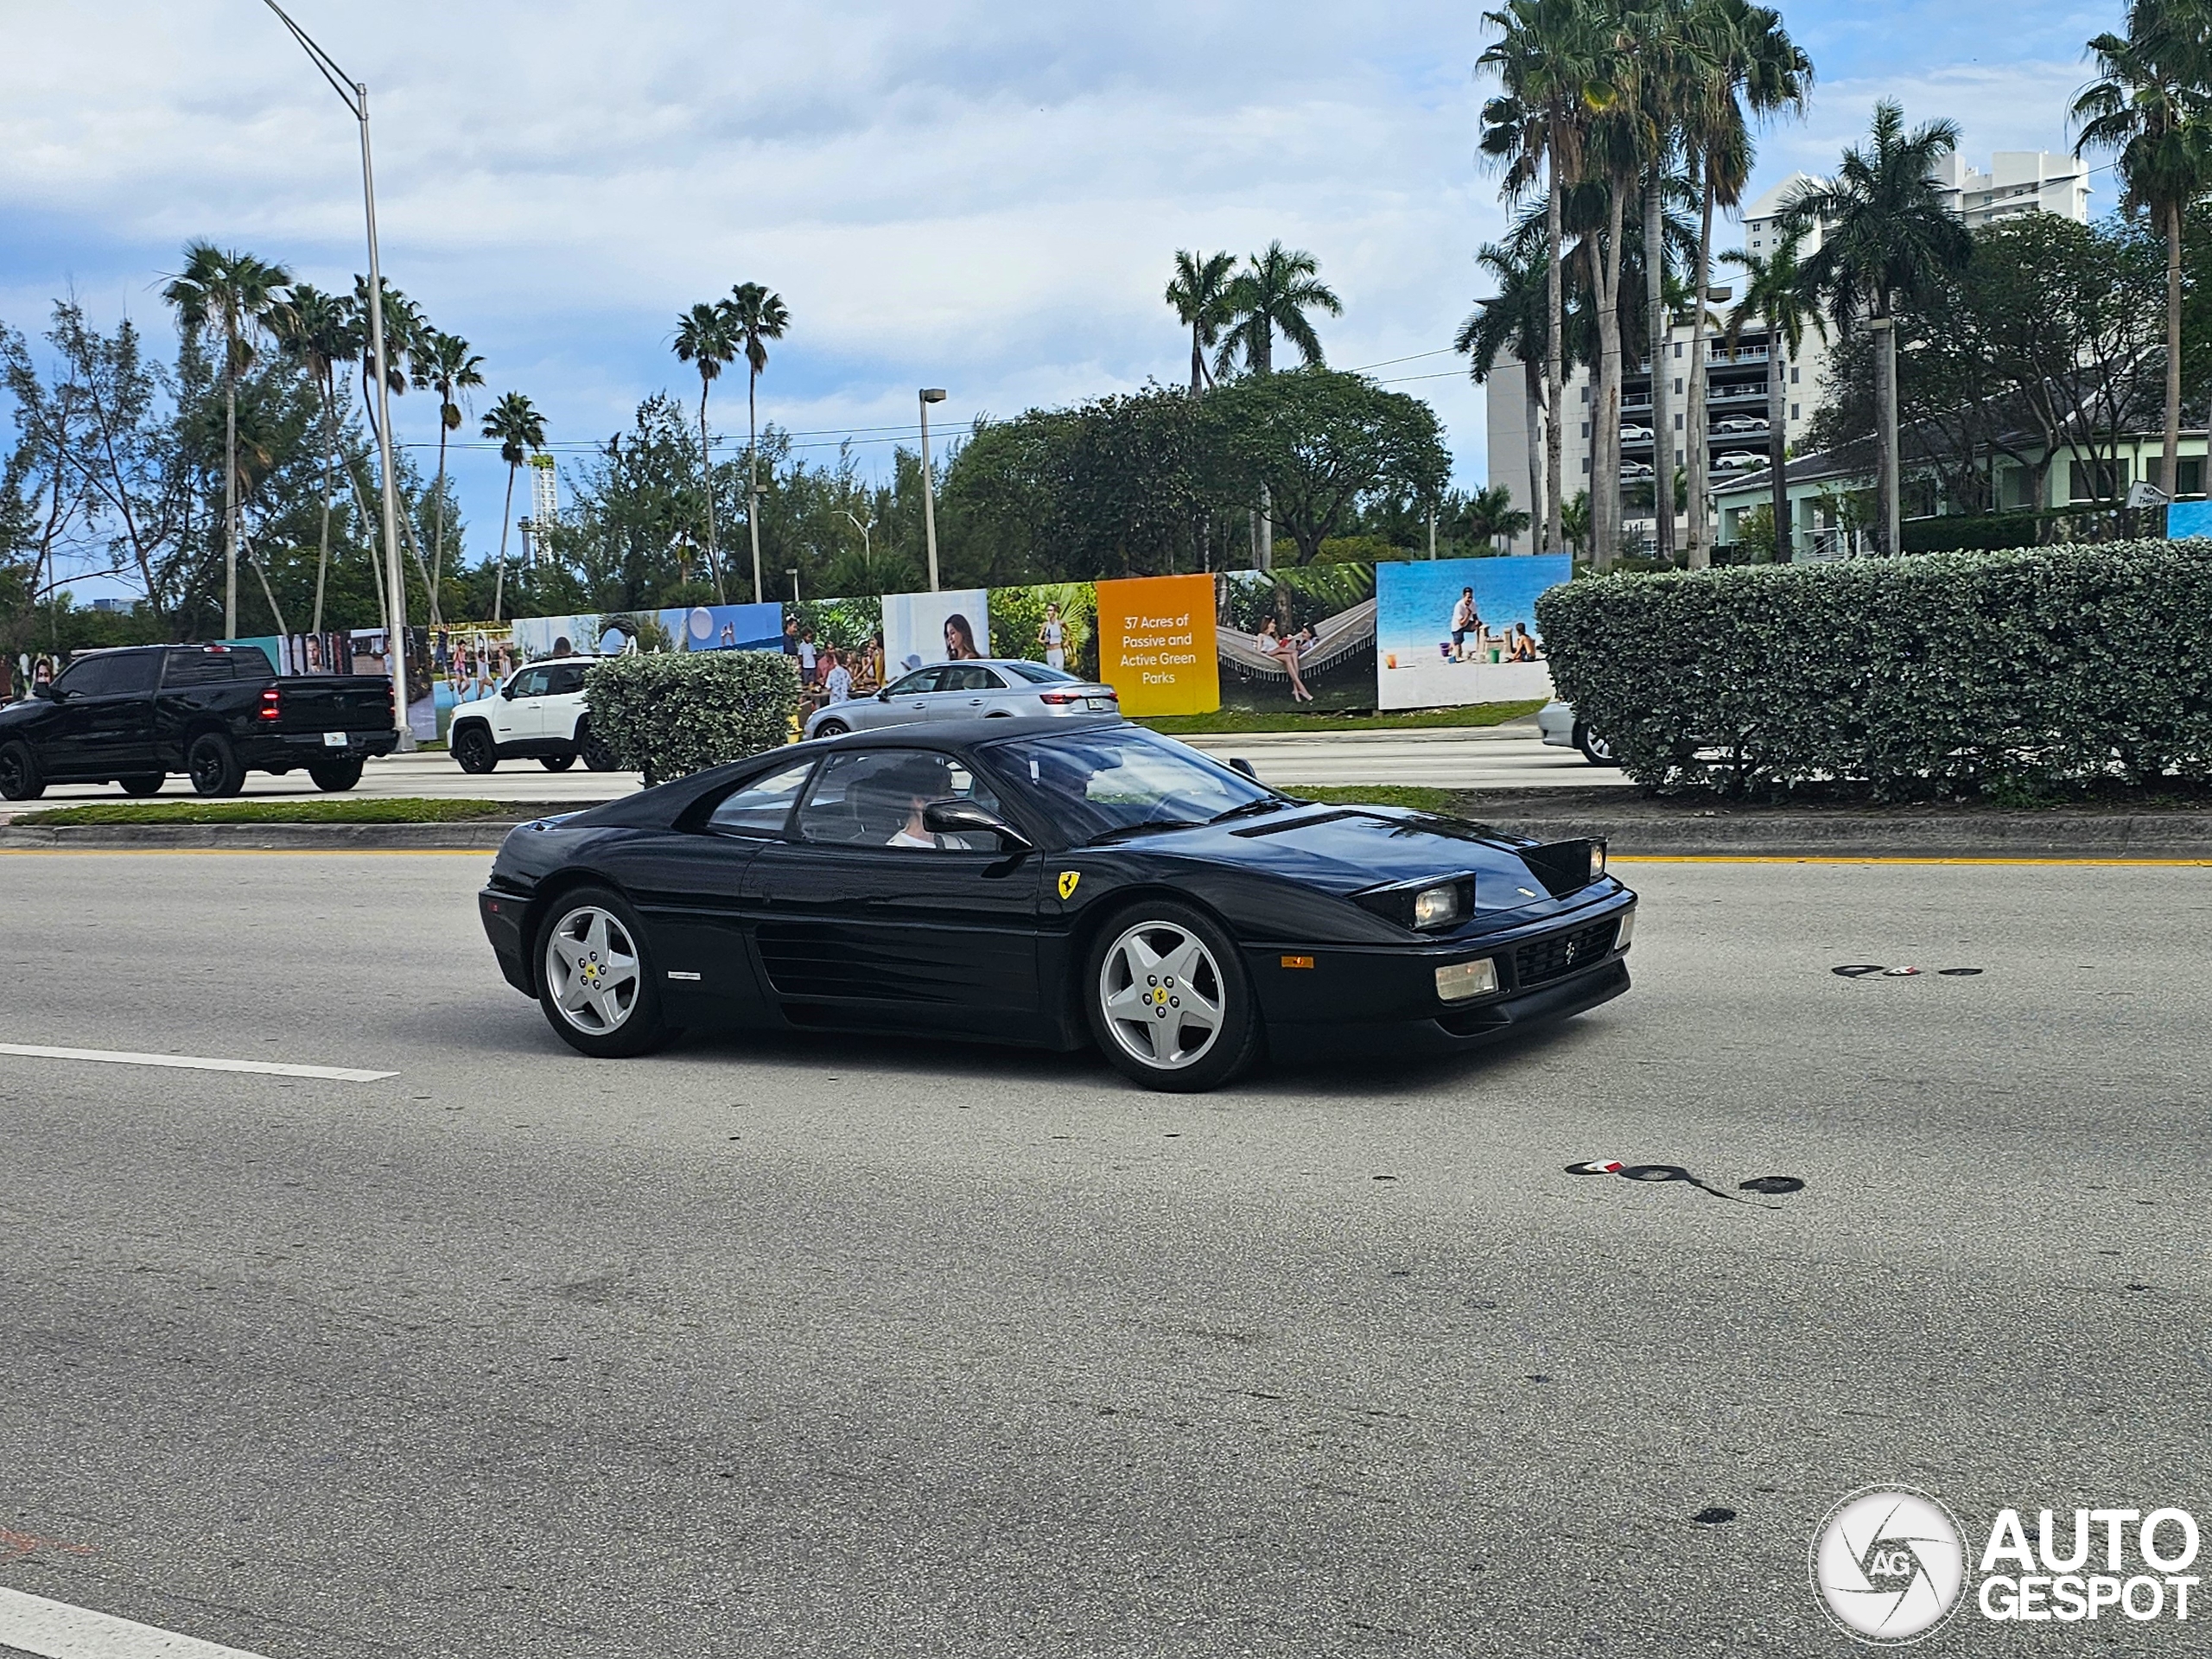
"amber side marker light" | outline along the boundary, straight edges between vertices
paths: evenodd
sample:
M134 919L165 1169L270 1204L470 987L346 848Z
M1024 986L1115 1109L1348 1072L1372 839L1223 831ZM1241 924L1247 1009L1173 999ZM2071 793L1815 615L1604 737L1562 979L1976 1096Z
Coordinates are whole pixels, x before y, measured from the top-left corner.
M1285 955L1281 957L1281 967L1287 969L1313 969L1315 966L1315 958L1310 956Z

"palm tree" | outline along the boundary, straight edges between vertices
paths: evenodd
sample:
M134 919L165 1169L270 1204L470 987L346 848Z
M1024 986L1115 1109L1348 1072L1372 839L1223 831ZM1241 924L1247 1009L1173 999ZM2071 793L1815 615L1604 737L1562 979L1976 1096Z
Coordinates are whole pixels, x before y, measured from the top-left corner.
M1492 544L1508 542L1529 528L1532 515L1513 505L1510 490L1504 485L1494 485L1480 489L1466 499L1459 518L1459 524L1475 542Z
M1500 290L1495 297L1479 302L1454 336L1453 348L1468 358L1470 378L1478 384L1485 384L1502 357L1510 354L1521 367L1530 501L1535 509L1533 522L1551 523L1551 499L1547 493L1546 454L1552 447L1547 435L1558 420L1547 399L1551 365L1547 353L1548 259L1521 257L1510 247L1490 244L1480 250L1476 263L1494 276Z
M1165 289L1165 300L1192 333L1191 389L1193 397L1200 395L1209 377L1205 353L1217 344L1224 324L1229 321L1228 298L1237 262L1236 257L1224 251L1204 256L1179 249L1175 257L1175 273Z
M518 468L533 453L542 448L546 440L543 417L526 396L518 392L504 393L484 419L481 430L483 437L499 441L501 459L509 465L510 471L502 518L502 531L495 585L493 623L502 617L505 564L509 528L512 522L512 494Z
M1579 490L1573 498L1563 504L1560 512L1564 543L1577 555L1587 554L1592 532L1591 497L1588 490Z
M2076 99L2070 115L2080 125L2075 154L2093 149L2115 152L2127 209L2149 212L2166 248L2165 378L2161 486L2170 496L2176 491L2182 377L2182 224L2184 210L2212 184L2212 55L2202 8L2186 0L2132 0L2125 36L2102 33L2087 43L2101 77Z
M1697 0L1689 25L1700 41L1700 59L1706 70L1686 124L1685 146L1700 194L1700 223L1694 289L1692 357L1688 408L1689 563L1698 569L1710 563L1707 504L1709 485L1709 455L1706 429L1707 303L1713 270L1712 236L1714 208L1736 207L1748 181L1752 159L1750 120L1802 111L1815 78L1812 64L1783 29L1779 11L1748 0Z
M1318 261L1306 251L1288 251L1276 239L1262 253L1248 257L1247 269L1231 279L1224 300L1229 325L1217 355L1217 372L1229 372L1241 356L1249 372L1263 376L1272 372L1274 336L1278 329L1309 366L1323 362L1322 346L1306 312L1314 310L1340 316L1343 307L1336 294L1318 278ZM1262 482L1257 518L1259 569L1272 569L1273 520L1271 489Z
M767 341L784 339L791 318L781 297L760 283L746 283L734 285L730 299L722 302L735 342L748 365L748 480L747 518L754 575L754 603L762 602L764 594L758 518L760 494L757 471L757 383L768 364Z
M1639 181L1645 292L1643 331L1652 368L1649 378L1655 447L1655 480L1672 472L1672 377L1662 363L1669 346L1665 200L1708 67L1702 34L1692 27L1689 0L1653 0L1625 18L1637 66L1633 131L1641 162ZM1655 482L1653 499L1655 551L1659 559L1671 563L1675 527L1672 503L1662 497Z
M464 413L454 399L485 384L480 366L483 359L471 353L467 340L435 329L427 332L411 361L416 385L421 389L435 390L440 395L439 462L435 493L433 545L429 594L431 624L442 622L440 601L442 571L442 537L445 524L447 453L448 435L461 426Z
M385 364L380 367L385 387L393 395L404 395L410 382L404 365L423 353L431 327L419 307L385 280L380 285L385 339ZM362 320L360 332L362 359L361 395L372 441L380 435L374 388L379 370L367 321L371 295L366 278L357 275L352 302L354 313ZM404 511L398 516L398 523L427 590L431 575L416 539L411 517Z
M1877 334L1876 381L1878 439L1880 451L1878 490L1884 551L1893 555L1900 550L1897 363L1892 316L1897 302L1925 296L1944 277L1962 269L1971 254L1971 236L1930 175L1936 164L1957 148L1959 128L1948 119L1927 123L1906 133L1901 105L1884 99L1876 105L1869 147L1847 149L1833 183L1802 185L1783 207L1784 230L1822 226L1823 241L1802 264L1807 280L1827 299L1840 329L1847 330L1865 321Z
M226 402L225 495L225 638L237 636L237 569L239 536L238 477L237 391L238 376L254 360L256 335L285 301L284 291L292 279L286 270L250 254L222 250L206 241L194 241L185 249L185 270L176 275L163 290L164 300L177 311L181 325L190 331L219 327L224 341L223 375Z
M362 352L359 321L345 296L326 293L306 283L293 284L285 312L272 320L279 346L315 383L323 416L325 450L318 564L311 632L321 632L329 556L334 474L339 448L337 372L339 365L350 361Z
M716 555L716 531L707 410L709 389L726 365L734 360L736 348L725 306L701 302L679 317L673 348L679 360L695 365L702 383L699 416L701 443L702 487L705 503L708 563L715 585L718 601L726 602L727 596Z
M1748 321L1758 321L1765 330L1769 363L1767 417L1770 494L1777 558L1786 563L1791 556L1794 534L1786 479L1787 442L1784 416L1788 363L1801 351L1808 326L1826 336L1826 329L1800 253L1805 232L1792 228L1782 235L1771 256L1732 250L1721 257L1746 272L1745 293L1728 315L1726 337L1732 351Z
M1548 306L1544 352L1547 380L1544 405L1552 414L1546 437L1544 483L1535 498L1546 504L1541 545L1551 550L1563 545L1561 478L1563 385L1567 357L1562 345L1564 298L1562 203L1566 178L1580 170L1582 124L1589 111L1591 21L1581 0L1510 0L1503 10L1484 13L1484 21L1501 29L1501 39L1482 54L1477 67L1497 73L1503 91L1483 107L1481 152L1507 167L1503 193L1510 200L1523 194L1542 175L1545 196Z

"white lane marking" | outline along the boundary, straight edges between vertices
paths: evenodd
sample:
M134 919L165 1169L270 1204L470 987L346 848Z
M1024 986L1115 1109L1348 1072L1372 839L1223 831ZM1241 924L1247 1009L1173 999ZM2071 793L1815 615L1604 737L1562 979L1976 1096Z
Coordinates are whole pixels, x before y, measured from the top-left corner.
M262 1659L250 1652L5 1588L0 1588L0 1644L38 1656L42 1659Z
M399 1075L394 1071L294 1065L168 1054L156 1054L0 1043L0 1053L32 1058L98 1062L358 1082L381 1080Z

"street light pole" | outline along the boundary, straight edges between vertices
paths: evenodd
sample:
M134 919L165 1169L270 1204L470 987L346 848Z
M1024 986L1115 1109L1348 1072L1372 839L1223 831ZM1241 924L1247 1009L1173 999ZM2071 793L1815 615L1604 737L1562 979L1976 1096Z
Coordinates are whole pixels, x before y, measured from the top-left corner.
M799 602L801 598L799 585L800 573L798 568L791 568L786 570L791 580L791 592L794 603Z
M400 751L411 751L415 745L409 721L405 664L407 627L404 570L398 550L397 503L391 442L391 419L385 327L366 86L346 77L333 60L272 0L264 0L346 103L359 125L368 257L370 346L376 375L378 416L377 437L382 480L382 510L387 600L387 659L393 687L394 715Z
M919 391L921 428L921 461L924 487L925 517L930 588L933 592L940 589L939 563L933 509L933 482L929 441L928 412L931 404L944 401L948 393L943 388L924 388Z

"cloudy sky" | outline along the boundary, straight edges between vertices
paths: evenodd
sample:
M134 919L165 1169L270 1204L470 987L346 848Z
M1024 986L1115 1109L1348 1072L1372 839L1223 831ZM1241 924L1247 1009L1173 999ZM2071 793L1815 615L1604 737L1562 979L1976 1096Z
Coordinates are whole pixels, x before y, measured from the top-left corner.
M486 359L488 392L528 391L561 442L604 441L648 391L697 385L667 348L678 309L750 278L780 290L795 321L761 385L765 415L824 445L851 434L871 467L912 428L917 385L948 386L947 423L1179 378L1188 347L1160 296L1178 246L1252 251L1274 238L1313 251L1347 308L1323 334L1331 358L1430 398L1444 420L1462 483L1485 479L1482 397L1442 348L1478 293L1471 256L1504 222L1493 183L1474 163L1479 10L1427 0L1327 6L1258 1L887 4L870 0L727 4L292 0L293 15L372 92L385 271ZM259 0L109 0L101 5L0 0L0 320L34 330L53 295L71 287L98 318L159 316L158 283L192 236L251 249L328 288L363 266L358 152L347 113ZM1766 136L1758 188L1799 167L1824 171L1881 94L1962 123L1970 162L1996 149L2064 148L2063 106L2085 78L2080 43L2120 20L2113 3L1792 0L1784 14L1821 77L1809 118ZM461 481L480 537L496 517L503 468L478 453L463 457ZM397 416L404 437L433 435L429 399L409 396ZM742 381L717 392L721 420L742 430Z

